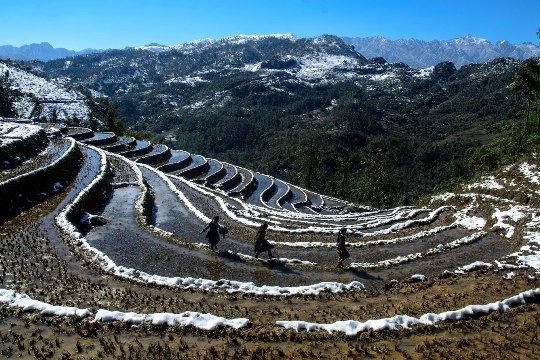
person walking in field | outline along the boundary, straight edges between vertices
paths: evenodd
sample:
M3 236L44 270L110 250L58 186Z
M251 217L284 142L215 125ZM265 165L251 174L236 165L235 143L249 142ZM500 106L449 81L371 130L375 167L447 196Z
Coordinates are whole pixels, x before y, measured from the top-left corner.
M350 255L346 248L346 235L347 229L345 228L341 228L338 233L337 240L337 244L338 257L337 268L343 268L343 261L350 256Z
M206 237L209 241L210 245L210 249L213 251L217 250L217 244L220 240L220 229L221 225L219 223L219 216L215 216L213 219L200 233L201 235L204 231L208 230Z
M273 254L272 256L271 250L274 246L268 242L265 237L266 235L266 231L268 227L268 224L264 223L259 227L259 228L257 232L255 246L255 258L258 259L260 253L266 251L267 251L269 259L273 259Z

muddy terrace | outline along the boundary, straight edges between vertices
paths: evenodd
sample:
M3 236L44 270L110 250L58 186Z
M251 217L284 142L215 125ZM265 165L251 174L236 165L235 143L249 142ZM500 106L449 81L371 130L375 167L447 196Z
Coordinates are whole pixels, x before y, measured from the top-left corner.
M354 206L244 168L165 147L80 128L47 129L48 141L40 127L28 124L2 123L2 146L34 144L34 152L22 152L16 161L5 160L0 179L0 197L6 200L0 227L0 348L3 357L70 358L426 358L539 358L538 251L538 194L540 190L538 160L524 162L456 190L427 200L423 206L379 210ZM270 224L267 236L274 246L275 260L253 258L255 232L262 222ZM201 229L217 214L229 230L215 252L210 250ZM348 228L348 250L347 269L336 269L335 237L340 227Z

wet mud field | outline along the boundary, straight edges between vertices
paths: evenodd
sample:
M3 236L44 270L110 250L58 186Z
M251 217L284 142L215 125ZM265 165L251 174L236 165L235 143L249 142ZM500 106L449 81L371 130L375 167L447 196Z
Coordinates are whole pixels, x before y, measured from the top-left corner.
M519 200L540 187L526 171L501 172L496 181L512 184L504 195L498 192L496 197L479 182L473 195L468 187L462 192L434 199L417 207L342 213L327 210L318 214L282 209L275 195L268 204L261 197L248 203L223 191L164 174L149 166L81 144L80 168L71 183L42 202L0 224L0 354L6 358L115 358L126 359L153 358L220 359L332 358L336 359L369 358L478 358L503 359L540 358L540 311L537 293L539 274L534 265L538 222L537 205ZM259 261L253 257L255 236L259 223L270 223L267 238L272 241L275 259L269 261L265 252ZM213 252L201 231L215 214L229 230ZM337 269L336 232L346 226L349 257L345 269ZM405 320L422 319L426 314L443 319L435 324L426 321L408 326ZM287 189L279 188L276 194L282 196Z

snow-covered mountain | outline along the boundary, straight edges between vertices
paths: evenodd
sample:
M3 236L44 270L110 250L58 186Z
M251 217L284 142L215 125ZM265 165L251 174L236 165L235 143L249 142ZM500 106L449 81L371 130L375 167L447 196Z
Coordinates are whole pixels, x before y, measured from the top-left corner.
M511 97L509 86L521 61L508 58L499 59L483 64L470 64L457 69L450 61L422 69L412 68L403 63L390 63L381 58L367 59L338 37L329 35L313 38L301 38L291 35L254 35L212 40L206 39L176 46L151 45L147 47L108 51L41 63L32 62L33 72L77 88L91 89L107 96L127 125L136 131L150 132L172 148L185 149L212 157L239 161L263 172L291 180L299 169L309 170L302 157L293 155L307 152L319 160L318 176L306 177L306 184L319 180L318 191L339 195L339 183L328 184L317 179L334 178L340 156L354 165L377 154L384 154L399 181L399 195L411 199L440 180L459 175L460 168L448 167L452 154L439 161L441 156L459 151L489 141L491 126L506 117ZM412 169L409 164L422 163Z
M390 40L381 36L365 37L342 37L345 42L353 46L359 53L368 58L383 57L390 62L402 62L412 67L421 68L432 66L444 61L452 61L458 68L464 65L474 63L484 63L500 57L509 57L521 60L540 55L540 47L531 43L513 44L507 41L500 41L494 44L486 40L469 35L463 37L447 40L440 40L426 41L414 39L406 39Z
M192 115L196 112L204 112L229 106L237 106L248 99L278 98L285 103L300 97L316 97L318 89L325 89L344 83L351 84L369 94L388 94L394 101L405 104L419 98L433 96L433 90L423 93L441 80L446 81L457 69L450 63L420 69L412 68L402 63L390 63L381 58L367 59L338 37L326 35L315 38L300 38L290 34L272 35L242 35L215 40L205 39L174 46L165 46L157 44L121 50L114 50L66 59L60 59L34 65L34 69L50 78L67 79L71 85L85 87L120 100L123 104L120 108L130 125L154 123L160 120ZM507 59L477 69L472 67L459 76L478 76L482 73L510 75L518 62ZM330 102L326 107L333 108Z
M79 92L69 88L65 83L66 79L60 80L48 80L12 64L7 63L0 61L0 75L3 79L6 75L11 88L22 94L18 98L15 104L15 110L18 117L23 118L44 118L49 119L56 117L60 120L73 119L74 117L84 123L89 119L91 111L87 103L87 98Z
M55 48L47 42L43 42L37 45L37 43L15 47L11 45L4 45L0 46L0 59L21 60L34 60L47 61L62 58L92 53L101 51L102 50L88 49L77 51L70 50L63 48Z

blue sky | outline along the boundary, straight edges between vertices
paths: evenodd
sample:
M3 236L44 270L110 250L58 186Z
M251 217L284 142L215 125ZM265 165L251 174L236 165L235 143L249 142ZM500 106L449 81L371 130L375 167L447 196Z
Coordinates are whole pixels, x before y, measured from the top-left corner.
M46 41L54 46L77 50L88 48L104 49L143 45L154 42L166 45L173 45L203 38L221 38L229 35L290 33L303 37L313 37L325 34L356 37L381 35L391 39L406 38L416 38L424 40L449 39L469 34L495 42L502 39L515 43L527 42L540 43L536 33L540 26L540 1L519 0L507 1L492 0L488 1L413 0L409 1L345 0L268 0L264 1L188 0L0 0L0 45L10 44L15 46Z

